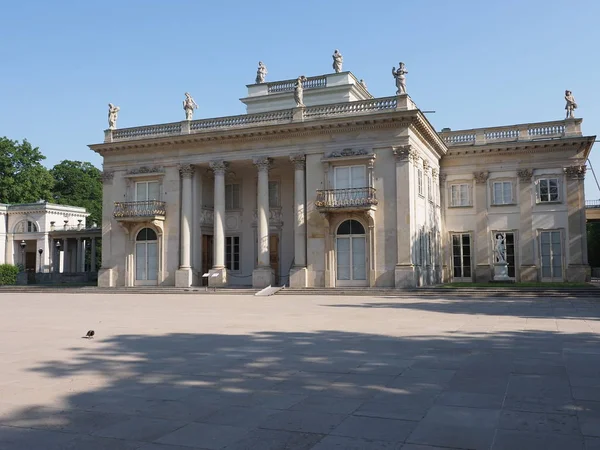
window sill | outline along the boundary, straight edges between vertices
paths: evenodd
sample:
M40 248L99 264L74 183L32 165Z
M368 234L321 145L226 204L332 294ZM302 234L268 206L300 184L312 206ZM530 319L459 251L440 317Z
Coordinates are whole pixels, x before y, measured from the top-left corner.
M451 205L447 207L450 209L458 209L471 208L474 206L472 205Z
M517 203L513 203L515 202L511 203L506 203L496 204L494 203L489 206L495 207L512 206L517 206Z
M562 204L564 202L561 200L557 200L553 201L536 201L536 205L543 205L550 204L554 205L558 204Z

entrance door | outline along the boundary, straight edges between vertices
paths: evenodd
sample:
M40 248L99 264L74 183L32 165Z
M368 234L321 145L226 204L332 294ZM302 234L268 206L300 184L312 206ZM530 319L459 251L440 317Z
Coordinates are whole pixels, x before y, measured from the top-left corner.
M336 286L367 286L366 241L365 230L360 222L353 220L345 220L338 228L336 235Z
M542 281L563 281L561 233L560 231L545 231L540 233L541 245L541 259Z
M213 250L214 252L213 243L213 235L208 235L204 234L206 235L202 235L202 274L208 273L213 266ZM202 285L208 285L208 278L202 278Z
M135 285L157 285L158 279L158 245L156 232L149 228L144 228L138 232L136 237L135 252Z
M270 263L271 268L273 269L274 275L274 286L279 286L279 277L280 273L279 268L280 263L279 258L279 235L275 234L270 234L269 239Z
M472 282L471 263L471 238L469 233L458 233L456 234L452 234L452 245L453 267L453 281Z

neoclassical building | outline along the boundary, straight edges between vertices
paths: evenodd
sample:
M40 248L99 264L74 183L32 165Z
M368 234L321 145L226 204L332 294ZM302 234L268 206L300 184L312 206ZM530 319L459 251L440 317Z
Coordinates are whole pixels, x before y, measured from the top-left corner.
M185 102L187 120L172 123L106 130L104 142L89 147L104 158L101 286L172 285L251 286L286 285L297 287L413 287L451 281L488 281L494 278L495 241L502 239L509 278L519 281L584 281L590 277L586 251L584 178L586 161L595 137L581 135L581 118L454 131L437 131L400 85L395 96L375 99L351 72L340 72L296 80L261 82L248 86L245 115L195 120Z

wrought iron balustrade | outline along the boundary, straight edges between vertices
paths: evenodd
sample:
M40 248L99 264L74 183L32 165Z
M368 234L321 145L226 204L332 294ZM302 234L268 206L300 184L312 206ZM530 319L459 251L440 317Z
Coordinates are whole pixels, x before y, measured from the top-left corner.
M317 190L317 195L315 205L319 208L341 208L369 208L378 204L376 197L376 190L371 187L364 187L362 188L332 189L328 190Z
M586 200L585 203L585 207L588 208L600 208L600 200Z
M149 200L147 201L119 202L115 202L114 213L114 217L118 219L133 218L138 218L161 216L165 216L166 214L165 201Z

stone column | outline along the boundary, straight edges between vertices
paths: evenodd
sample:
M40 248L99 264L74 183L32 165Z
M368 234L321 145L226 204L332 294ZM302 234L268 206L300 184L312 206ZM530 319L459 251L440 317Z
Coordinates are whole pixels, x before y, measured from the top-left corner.
M212 287L219 287L227 285L227 271L225 267L225 173L227 169L227 163L223 161L213 161L208 163L214 174L214 242L213 267L209 272L208 286Z
M76 246L75 265L75 272L79 272L80 263L81 247L81 238L77 237L79 238L76 238Z
M94 236L91 240L91 251L90 268L90 272L95 272L96 270L96 239Z
M589 281L591 277L591 270L588 264L587 257L587 243L584 190L584 180L586 172L586 165L577 165L564 168L564 172L566 177L566 185L568 213L568 232L566 240L569 251L569 256L566 274L566 281L571 282L582 282Z
M519 276L521 282L536 282L538 279L538 269L535 264L535 242L533 228L532 212L534 199L533 194L533 183L532 185L533 169L517 169L517 173L519 180L519 196L518 200L520 211L520 220L518 248L520 261Z
M270 158L264 157L254 158L253 162L258 170L257 197L257 224L258 246L258 263L256 268L254 269L252 279L254 288L263 288L272 285L273 281L273 271L270 265L269 240L269 203L268 180L268 173L271 162Z
M68 252L69 250L68 242L68 238L66 236L63 241L63 273L67 273L71 271L70 266L70 260Z
M474 172L475 185L474 202L476 213L476 223L474 240L475 258L475 276L473 281L485 283L490 281L493 277L490 262L490 242L488 222L488 213L487 194L488 186L487 182L489 175L488 171Z
M306 242L305 201L306 197L305 188L305 167L306 157L302 154L290 156L290 160L294 166L294 264L289 275L289 283L290 287L307 287L306 248Z
M193 207L192 198L192 179L194 172L194 166L188 164L179 166L179 170L181 181L181 209L180 232L180 265L175 275L175 283L176 287L187 287L191 286L192 278L191 261L190 257L191 235L191 223Z
M396 208L397 250L397 261L395 269L395 287L417 287L417 273L413 258L416 241L416 235L414 209L415 195L414 165L419 159L417 150L408 145L393 148L396 162L396 196L395 200Z
M80 239L80 252L78 256L78 271L83 273L84 271L85 273L85 266L86 244L86 239L81 238L83 239Z
M200 226L202 207L202 178L200 168L196 167L193 179L193 202L192 239L191 247L192 281L192 285L201 285L202 283L202 238Z

